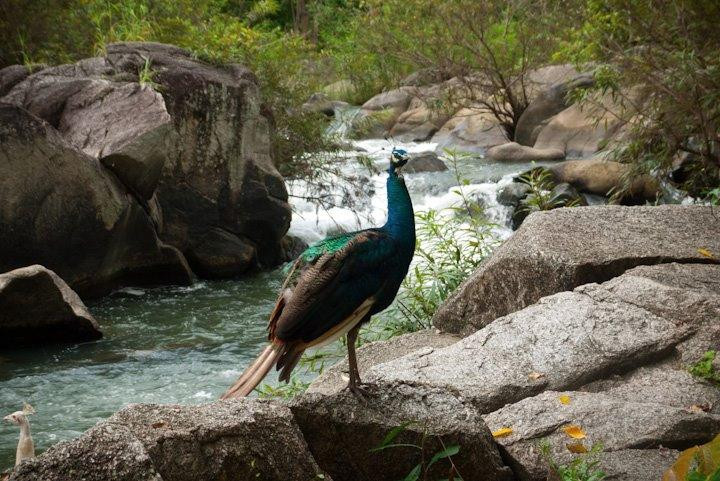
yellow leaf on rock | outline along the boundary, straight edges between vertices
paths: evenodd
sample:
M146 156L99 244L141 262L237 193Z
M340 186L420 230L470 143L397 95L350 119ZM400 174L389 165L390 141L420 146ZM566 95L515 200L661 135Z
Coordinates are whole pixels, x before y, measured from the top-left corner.
M569 425L564 427L563 428L564 432L570 437L574 439L583 439L586 437L586 433L582 429L581 427L574 425Z
M566 444L566 448L572 453L577 454L583 454L588 452L588 449L581 443L583 442L578 442L576 443Z
M533 380L537 380L542 378L545 377L545 374L537 372L533 372L528 375L529 380L530 379Z
M559 396L559 398L560 403L566 405L570 404L571 398L570 400L570 396L566 395L563 395Z
M493 437L498 438L505 437L513 433L513 432L512 428L507 427L503 427L493 432L492 435Z
M709 249L705 248L699 248L698 251L698 253L705 257L712 258L710 259L715 258L715 257L711 251Z

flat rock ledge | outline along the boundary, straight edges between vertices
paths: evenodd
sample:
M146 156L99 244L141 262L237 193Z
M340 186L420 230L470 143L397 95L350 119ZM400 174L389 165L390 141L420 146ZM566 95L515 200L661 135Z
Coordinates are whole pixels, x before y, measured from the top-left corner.
M709 206L664 205L635 207L611 206L573 207L531 214L508 240L462 284L437 312L432 322L442 331L467 336L496 319L535 303L542 297L590 283L606 281L636 266L675 262L688 263L717 263L720 258L720 223L716 209Z
M254 400L239 400L194 406L140 404L130 405L74 440L57 444L38 457L24 462L11 474L10 481L174 481L225 480L306 481L332 478L322 472L313 459L288 407L278 403Z
M27 344L39 344L53 342L72 342L96 340L103 337L97 322L87 309L78 295L58 276L52 271L40 265L33 265L0 274L0 347L14 347Z

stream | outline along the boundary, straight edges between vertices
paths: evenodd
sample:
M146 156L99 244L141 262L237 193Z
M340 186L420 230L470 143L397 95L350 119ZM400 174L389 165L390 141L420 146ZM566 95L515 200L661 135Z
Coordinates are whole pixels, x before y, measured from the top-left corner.
M88 303L88 308L98 320L105 335L102 340L78 345L42 347L3 352L0 358L0 416L21 409L23 402L29 402L37 411L30 419L37 453L53 444L76 436L129 403L166 403L199 404L217 399L261 349L266 339L266 322L283 279L282 269L242 279L227 281L199 281L189 287L124 288L102 299ZM388 153L394 145L412 152L433 151L436 145L427 143L391 144L385 140L366 140L351 143L356 150L346 152L345 172L361 176L365 199L359 199L358 208L344 207L322 210L299 198L307 187L301 181L288 184L295 213L289 233L311 243L340 230L351 230L384 223L386 213L385 182ZM511 181L512 176L529 168L529 163L508 164L491 163L478 158L458 161L457 166L460 176L470 182L462 188L485 205L487 216L498 225L496 232L501 239L509 236L509 210L496 202L496 192ZM457 183L455 173L449 172L405 174L416 210L445 208L458 202L458 196L450 191ZM0 471L13 465L19 428L3 421L0 425ZM358 155L368 156L379 171L372 174L356 160ZM277 383L275 373L267 382Z

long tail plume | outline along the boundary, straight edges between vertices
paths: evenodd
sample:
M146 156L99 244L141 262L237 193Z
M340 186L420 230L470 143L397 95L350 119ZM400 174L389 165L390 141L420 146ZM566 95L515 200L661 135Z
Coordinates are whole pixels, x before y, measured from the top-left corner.
M282 347L271 343L243 373L233 385L220 399L232 399L244 397L251 393L256 386L261 382L276 362L282 353Z

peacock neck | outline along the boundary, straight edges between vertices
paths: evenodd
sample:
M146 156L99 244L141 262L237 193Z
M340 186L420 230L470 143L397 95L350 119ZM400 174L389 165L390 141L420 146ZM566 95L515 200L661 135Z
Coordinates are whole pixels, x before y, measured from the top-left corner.
M403 180L391 169L388 174L387 185L388 217L387 221L384 227L392 237L414 249L415 241L415 227L413 207L408 191Z

